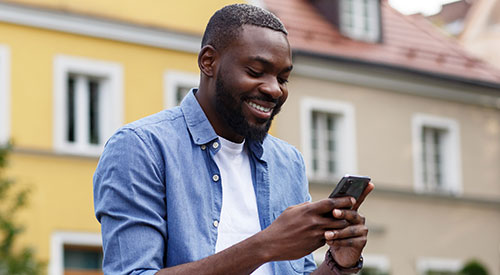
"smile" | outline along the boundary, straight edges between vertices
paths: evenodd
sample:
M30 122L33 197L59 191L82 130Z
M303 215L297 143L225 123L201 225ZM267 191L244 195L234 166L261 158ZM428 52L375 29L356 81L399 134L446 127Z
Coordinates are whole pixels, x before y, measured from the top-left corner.
M272 111L272 108L267 108L263 106L262 106L250 101L247 101L248 105L255 109L256 109L262 112L266 112L267 113Z

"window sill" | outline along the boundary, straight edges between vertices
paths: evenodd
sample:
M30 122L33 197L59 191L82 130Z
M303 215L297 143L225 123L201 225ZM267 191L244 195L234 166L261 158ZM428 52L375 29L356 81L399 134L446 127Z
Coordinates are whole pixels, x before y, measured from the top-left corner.
M21 147L17 147L17 146L13 148L13 153L19 154L30 155L42 156L59 157L65 158L69 157L74 158L94 160L98 160L100 158L100 154L81 154L74 152L69 153L65 152L60 152L52 150L37 149L33 148Z

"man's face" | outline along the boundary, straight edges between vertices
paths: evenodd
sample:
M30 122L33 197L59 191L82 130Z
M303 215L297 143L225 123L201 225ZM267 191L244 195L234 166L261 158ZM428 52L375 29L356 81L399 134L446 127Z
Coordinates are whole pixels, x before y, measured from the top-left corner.
M265 28L247 25L242 30L237 40L227 47L222 55L216 76L216 97L215 106L217 113L229 129L239 136L256 140L264 140L273 118L280 110L288 95L286 83L292 68L289 44L284 33Z

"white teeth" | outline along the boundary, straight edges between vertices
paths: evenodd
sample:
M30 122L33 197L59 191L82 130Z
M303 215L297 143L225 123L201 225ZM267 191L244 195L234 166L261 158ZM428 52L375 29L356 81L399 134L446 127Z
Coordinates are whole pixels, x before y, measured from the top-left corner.
M272 108L268 108L258 105L253 102L248 101L250 102L247 103L252 107L260 111L265 112L269 112L273 109Z

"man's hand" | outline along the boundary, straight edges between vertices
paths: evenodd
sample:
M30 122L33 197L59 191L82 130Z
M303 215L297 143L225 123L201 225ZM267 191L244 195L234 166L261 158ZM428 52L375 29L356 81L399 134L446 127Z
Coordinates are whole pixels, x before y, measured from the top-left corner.
M287 208L269 227L257 234L269 248L269 261L291 260L300 258L310 253L325 244L325 231L335 229L340 230L349 225L348 219L332 219L331 213L334 209L351 208L354 204L350 198L346 197L344 198L326 199L312 203L304 203Z
M324 236L334 259L340 266L348 268L354 266L360 258L362 250L366 244L367 240L368 229L365 224L365 218L356 211L366 197L374 188L373 184L370 182L364 192L356 202L351 196L353 205L352 209L342 209L339 207L333 210L333 218L348 222L348 226L344 228L335 230L335 228L325 232Z

